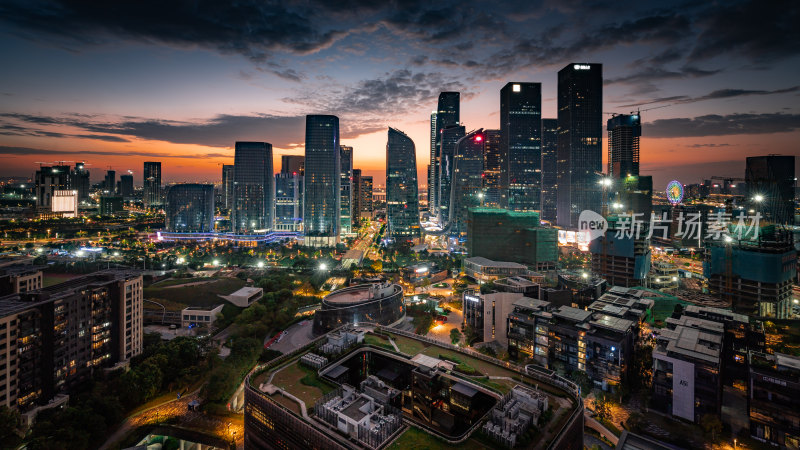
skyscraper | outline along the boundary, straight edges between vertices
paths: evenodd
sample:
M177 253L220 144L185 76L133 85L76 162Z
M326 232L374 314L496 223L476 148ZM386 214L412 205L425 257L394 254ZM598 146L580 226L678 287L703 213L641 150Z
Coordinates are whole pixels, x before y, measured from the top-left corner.
M436 111L431 111L431 151L430 164L428 164L428 211L433 215L434 206L436 203Z
M747 157L745 179L747 194L747 199L751 209L760 212L766 221L777 224L794 224L795 207L794 198L796 181L795 166L795 156L775 155L764 156Z
M281 173L296 173L302 175L304 168L304 156L300 155L281 155Z
M415 146L413 142L407 135L400 131L390 127L388 133L386 160L387 160L386 173L387 218L388 228L387 235L396 239L414 239L418 237L420 232L419 217L419 204Z
M541 151L542 157L541 168L542 172L541 207L541 219L554 223L556 219L557 207L557 160L558 138L558 119L542 119L542 136Z
M608 135L608 175L615 179L639 175L639 157L641 130L641 123L639 114L625 115L627 114L620 114L609 119L607 123Z
M319 246L333 246L338 243L341 206L340 184L341 156L339 136L339 118L331 115L307 115L306 120L305 151L304 228L306 245Z
M70 182L72 189L73 189L78 191L78 198L80 202L86 202L89 198L90 181L89 174L90 176L89 170L85 168L85 162L80 162L75 165L70 175L71 177Z
M103 190L110 194L116 193L117 189L117 172L113 170L108 170L110 171L106 171L106 175L103 179Z
M64 165L58 166L41 166L35 175L35 185L36 207L50 210L52 207L52 202L55 191L71 190L71 185L70 166Z
M340 216L340 234L344 236L352 233L352 219L353 215L352 210L352 198L353 190L352 186L353 168L353 147L341 145L340 148L341 153L340 158L341 165L340 174L341 211Z
M482 128L469 133L459 140L456 146L451 189L449 223L451 224L451 234L462 234L467 232L466 222L469 208L481 206L484 197L483 184L485 139Z
M268 230L273 228L274 178L272 152L272 144L264 142L236 142L235 146L234 167L234 182L233 207L231 215L231 221L234 233L252 233L258 230Z
M145 161L143 168L143 203L146 208L158 207L162 205L161 184L161 162L151 162Z
M231 210L233 207L234 179L234 165L222 165L222 179L223 201L223 205L224 209Z
M515 211L539 210L541 190L541 83L508 83L501 89L500 118L503 143L501 147L501 187L509 191L503 206Z
M458 141L465 135L465 126L452 125L441 130L440 135L440 142L439 146L440 152L438 183L437 206L437 214L439 218L439 222L443 225L449 220L450 215L449 208L451 197L451 184L453 173L453 167L454 157Z
M372 218L374 210L373 203L373 177L362 175L361 178L361 217Z
M304 157L300 155L281 155L281 172L276 175L276 192L275 229L279 231L302 231L303 203L303 190L304 186L303 175Z
M429 196L429 203L434 205L432 212L438 213L438 209L440 202L439 196L441 192L440 184L441 168L441 144L442 132L446 127L460 124L460 92L441 92L438 99L438 107L435 115L434 146L435 155L432 161L433 183L434 202L432 204Z
M214 186L210 184L178 184L169 188L166 195L165 224L168 230L174 232L214 232Z
M484 182L485 188L483 205L489 207L499 207L503 198L503 194L500 177L501 169L501 157L502 135L500 130L484 130L483 135L485 140L484 161Z
M133 197L134 191L133 176L130 172L129 174L121 175L118 188L118 194L125 199L129 199Z
M575 228L581 211L586 210L601 211L602 192L599 183L602 166L602 64L577 63L568 65L558 72L558 122L559 134L558 138L557 199L557 224L563 227Z

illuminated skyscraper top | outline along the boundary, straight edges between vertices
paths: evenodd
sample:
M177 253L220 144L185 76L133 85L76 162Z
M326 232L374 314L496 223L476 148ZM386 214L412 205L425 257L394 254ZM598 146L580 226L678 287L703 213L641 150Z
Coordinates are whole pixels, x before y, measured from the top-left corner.
M627 114L621 114L610 118L607 123L608 135L608 175L613 178L621 178L639 175L639 161L641 126L640 114L625 115Z

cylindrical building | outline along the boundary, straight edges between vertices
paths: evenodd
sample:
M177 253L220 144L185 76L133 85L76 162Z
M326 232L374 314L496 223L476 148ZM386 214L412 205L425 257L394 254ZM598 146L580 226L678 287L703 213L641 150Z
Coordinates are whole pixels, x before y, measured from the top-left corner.
M368 322L388 325L402 318L404 314L403 291L399 285L386 283L380 284L364 284L340 289L331 293L323 299L320 309L316 312L313 327L314 334L319 335L346 324L355 324L361 322Z

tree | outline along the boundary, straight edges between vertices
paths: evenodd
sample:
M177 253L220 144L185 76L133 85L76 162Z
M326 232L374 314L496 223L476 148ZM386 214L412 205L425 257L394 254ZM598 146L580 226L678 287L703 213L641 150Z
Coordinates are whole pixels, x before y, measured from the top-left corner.
M453 345L457 345L461 338L461 334L457 328L452 328L450 334L451 341Z
M8 442L16 434L17 426L19 419L19 413L17 410L9 408L4 405L0 407L0 442Z
M700 420L700 424L703 429L705 433L711 434L712 441L716 441L717 435L722 432L723 425L719 418L714 414L704 414Z
M606 419L610 416L611 408L611 402L609 397L606 392L601 392L596 396L595 403L595 411L597 415L600 419Z

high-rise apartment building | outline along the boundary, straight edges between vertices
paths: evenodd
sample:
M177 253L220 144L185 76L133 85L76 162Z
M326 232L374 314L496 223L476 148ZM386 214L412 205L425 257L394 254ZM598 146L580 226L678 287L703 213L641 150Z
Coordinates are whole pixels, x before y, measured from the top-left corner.
M438 104L435 118L436 122L435 129L435 157L432 162L433 168L434 178L433 182L434 186L435 207L433 211L439 213L438 208L441 202L441 194L442 190L440 186L442 170L441 166L442 162L442 146L443 130L448 127L460 124L460 92L441 92L438 99Z
M416 163L416 154L414 142L404 133L393 128L389 128L386 152L387 163L386 174L387 219L388 225L387 235L396 239L412 240L418 238L420 233L419 214L419 202Z
M143 203L146 208L160 207L163 203L161 182L162 172L161 162L151 162L145 161L143 168Z
M540 210L541 181L541 83L516 83L507 83L500 91L500 124L503 143L501 147L501 188L507 191L507 196L504 200L502 206L515 211Z
M542 119L541 163L541 219L555 224L557 210L557 161L558 139L558 119Z
M483 187L483 182L485 143L485 138L482 128L469 133L458 141L454 157L451 187L451 199L448 222L451 226L450 231L454 234L466 234L467 215L470 208L478 207L482 204L485 195Z
M231 210L233 207L234 179L234 165L222 165L222 189L223 197L221 206L227 210Z
M79 202L86 202L89 198L89 192L91 185L89 175L89 171L85 166L85 162L78 162L72 170L70 176L70 187L78 192L78 198Z
M436 192L435 191L436 170L437 166L437 146L436 148L437 132L436 123L437 111L432 111L430 117L430 153L427 177L428 203L428 210L432 215L434 210Z
M601 211L602 192L599 184L602 165L602 64L575 63L568 65L558 72L558 122L557 217L557 224L563 227L573 228L577 227L578 218L582 210Z
M612 117L607 121L608 139L608 174L611 178L616 179L639 175L639 160L641 129L641 120L639 114L620 114Z
M795 188L796 184L795 163L795 156L775 155L747 157L745 179L749 208L760 212L765 221L776 224L793 224L795 213Z
M51 210L54 193L54 191L62 191L71 189L71 175L70 166L62 165L58 166L41 166L35 174L35 195L37 208Z
M214 232L214 186L210 184L178 184L169 188L166 195L165 222L167 230L174 232Z
M272 144L264 142L236 142L235 146L234 167L234 205L231 215L231 221L234 232L241 233L250 233L273 229L274 182Z
M436 211L440 222L443 225L447 223L450 217L450 206L452 194L451 188L452 182L455 155L458 142L466 133L464 126L454 125L443 128L440 133L439 152L439 173L437 181L438 186L437 203Z
M500 130L484 130L483 135L485 140L484 157L484 192L483 205L487 207L499 207L505 194L501 186L501 157L502 135Z
M134 196L134 192L133 175L131 174L120 175L117 192L121 196L125 199L130 199Z
M343 237L352 233L352 223L353 217L352 208L353 198L352 200L353 190L352 186L353 170L353 147L341 145L340 148L341 153L340 158L341 165L340 174L341 213L340 214L340 233Z
M319 246L334 246L338 243L340 223L341 203L340 185L341 157L339 134L339 118L331 115L307 115L306 120L305 152L304 227L306 245Z

